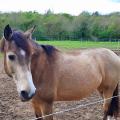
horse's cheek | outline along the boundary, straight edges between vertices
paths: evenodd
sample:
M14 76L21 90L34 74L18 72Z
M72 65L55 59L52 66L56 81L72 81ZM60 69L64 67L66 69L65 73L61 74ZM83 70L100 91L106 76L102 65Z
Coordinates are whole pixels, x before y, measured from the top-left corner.
M5 59L7 59L5 54L4 59L4 68L6 73L10 76L11 76L11 70L9 64L8 66L8 61Z

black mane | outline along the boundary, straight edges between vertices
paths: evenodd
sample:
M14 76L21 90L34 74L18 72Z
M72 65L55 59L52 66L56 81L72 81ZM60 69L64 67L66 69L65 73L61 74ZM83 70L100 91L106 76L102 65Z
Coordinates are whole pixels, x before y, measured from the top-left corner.
M49 56L53 55L54 52L58 50L53 46L49 45L40 45L44 50L47 55Z

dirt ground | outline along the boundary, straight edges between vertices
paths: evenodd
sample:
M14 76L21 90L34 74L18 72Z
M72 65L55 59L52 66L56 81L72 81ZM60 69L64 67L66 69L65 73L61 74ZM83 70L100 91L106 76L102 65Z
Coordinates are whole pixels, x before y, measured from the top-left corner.
M0 120L35 120L34 111L30 102L24 102L26 103L21 102L18 96L17 92L16 87L12 79L7 76L4 72L3 67L3 62L4 61L0 60ZM98 104L91 105L67 112L62 113L54 116L54 120L102 120L103 114L102 107L102 103L96 103ZM97 92L96 92L91 95L91 96L80 101L66 102L56 102L54 105L54 112L59 111L70 108L75 107L79 105L84 105L88 103L97 101L97 100L101 99L101 98ZM120 55L120 52L116 51L119 55ZM118 118L119 120L120 118L120 117Z

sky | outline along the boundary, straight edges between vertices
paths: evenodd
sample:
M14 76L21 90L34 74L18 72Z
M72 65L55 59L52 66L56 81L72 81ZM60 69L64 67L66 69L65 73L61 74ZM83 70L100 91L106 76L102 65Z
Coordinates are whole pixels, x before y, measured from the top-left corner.
M91 13L97 11L102 14L108 14L112 12L120 12L120 0L0 0L0 11L3 12L9 12L27 11L36 11L43 14L49 9L53 11L55 12L53 13L68 13L74 15L78 15L83 11L87 11Z

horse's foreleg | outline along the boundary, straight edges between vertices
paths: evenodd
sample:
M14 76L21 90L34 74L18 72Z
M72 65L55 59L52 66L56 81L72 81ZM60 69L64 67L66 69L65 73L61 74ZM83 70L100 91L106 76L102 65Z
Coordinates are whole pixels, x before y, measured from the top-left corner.
M42 117L42 113L38 112L40 113L36 112L35 113L37 120L42 120L44 119L40 117Z
M32 104L35 112L35 117L36 115L37 120L42 120L44 119L40 117L42 117L41 106L41 105L38 101L32 100Z
M49 115L52 114L52 109L53 103L51 103L43 102L41 108L42 114L44 118L44 120L53 120L53 115ZM45 115L46 117L44 117ZM46 115L47 115L48 116L46 116Z

